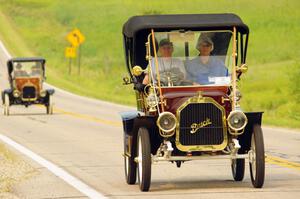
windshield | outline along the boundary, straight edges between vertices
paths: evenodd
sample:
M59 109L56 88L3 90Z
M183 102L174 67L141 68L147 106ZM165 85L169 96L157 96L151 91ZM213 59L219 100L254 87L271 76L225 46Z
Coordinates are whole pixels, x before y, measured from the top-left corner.
M230 70L232 63L232 50L231 37L232 33L228 31L206 32L180 32L156 32L155 35L157 45L157 60L153 55L149 62L148 73L152 82L156 85L159 78L160 80L161 86L169 86L214 85L230 85Z
M42 66L41 62L36 62L32 61L34 62L14 62L13 65L13 73L14 77L38 77L42 76Z

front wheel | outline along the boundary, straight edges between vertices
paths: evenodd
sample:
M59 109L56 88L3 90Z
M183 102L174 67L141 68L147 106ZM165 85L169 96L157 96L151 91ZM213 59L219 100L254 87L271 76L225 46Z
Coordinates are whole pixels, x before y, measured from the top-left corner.
M9 96L10 95L6 94L4 96L4 115L7 115L8 116L10 112L9 110L10 104Z
M127 184L134 184L136 183L137 165L135 161L134 160L134 156L132 152L131 152L131 156L126 155L126 139L126 135L124 135L124 158L125 172L125 176ZM130 150L132 151L134 149Z
M242 181L244 177L245 165L245 159L232 159L231 165L232 173L233 177L235 181Z
M265 171L265 158L264 143L262 130L260 125L257 124L253 126L253 131L251 139L251 149L249 165L250 167L250 174L252 183L255 188L260 188L262 187L264 183Z
M52 97L53 96L49 95L48 103L46 107L46 113L49 114L53 114L53 106Z
M137 155L138 167L137 165L138 173L138 178L139 186L141 191L148 191L150 187L151 181L151 150L149 134L148 130L145 128L140 128L138 132L137 143Z

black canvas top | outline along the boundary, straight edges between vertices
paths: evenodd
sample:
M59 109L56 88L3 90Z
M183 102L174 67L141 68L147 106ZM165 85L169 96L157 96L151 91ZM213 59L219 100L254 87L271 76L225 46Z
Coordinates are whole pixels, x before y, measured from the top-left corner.
M153 29L157 31L168 31L176 29L201 30L211 30L216 29L220 30L223 29L227 30L230 29L231 31L233 26L236 26L238 31L244 34L249 32L248 26L242 22L239 16L232 14L179 14L177 15L154 15L134 16L129 19L123 26L123 33L125 36L130 38L135 37L136 33L142 30L149 29Z
M40 57L18 57L16 58L12 58L7 61L10 62L33 62L35 61L44 62L45 64L46 60L44 58Z

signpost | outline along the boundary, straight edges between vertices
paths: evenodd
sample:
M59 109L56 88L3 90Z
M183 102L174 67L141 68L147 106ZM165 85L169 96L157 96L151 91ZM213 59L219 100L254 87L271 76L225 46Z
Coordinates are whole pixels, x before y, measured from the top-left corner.
M66 47L65 52L65 57L68 58L69 58L69 65L68 63L69 70L69 74L71 74L71 69L72 59L76 58L76 48L74 47Z
M84 43L85 39L84 35L80 32L80 30L76 28L67 34L66 39L71 45L71 47L66 47L65 52L65 57L68 58L69 58L69 74L71 74L71 69L72 59L75 59L77 56L78 74L80 74L81 56L81 44ZM78 51L77 49L78 47Z

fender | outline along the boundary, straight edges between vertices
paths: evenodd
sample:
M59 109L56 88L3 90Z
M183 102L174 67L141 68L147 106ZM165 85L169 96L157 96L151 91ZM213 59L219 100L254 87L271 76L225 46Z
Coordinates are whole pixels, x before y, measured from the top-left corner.
M159 146L158 144L156 147L155 143L161 143L161 142L157 140L162 138L159 137L158 129L156 125L157 116L143 116L141 112L135 111L131 111L129 112L125 112L121 113L121 115L123 123L124 139L125 149L125 155L131 155L135 156L136 152L136 150L137 134L140 127L144 127L148 129L150 138L150 142L154 144L151 145L151 152L154 154L157 150Z
M248 122L246 126L243 134L238 136L238 139L240 143L241 147L239 151L239 153L246 153L250 150L251 142L251 138L253 131L253 127L256 123L257 124L261 125L262 121L262 116L263 112L245 112L246 117L248 118Z
M48 95L52 95L56 92L55 91L54 89L48 89L46 90L48 94Z
M124 112L120 113L122 119L123 127L124 134L132 135L134 121L138 116L139 118L140 113L137 111L126 111L128 112Z
M4 104L4 98L5 94L8 94L10 99L13 91L11 90L13 89L8 88L10 89L6 89L1 92L1 96L3 104Z
M134 123L136 119L140 116L140 113L137 111L126 111L128 112L124 112L120 113L122 120L123 128L123 132L124 150L124 155L129 156L127 157L135 156L136 135L135 137L133 137Z

